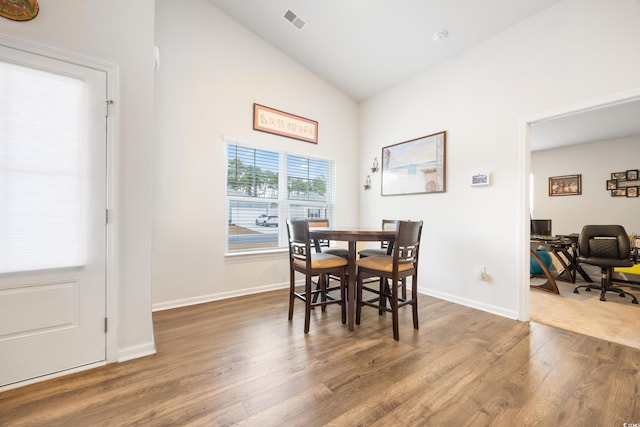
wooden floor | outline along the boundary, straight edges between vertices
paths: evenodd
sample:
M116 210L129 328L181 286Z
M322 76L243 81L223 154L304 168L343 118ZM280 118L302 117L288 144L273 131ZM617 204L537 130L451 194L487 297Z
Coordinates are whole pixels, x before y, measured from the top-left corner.
M401 313L400 342L393 341L389 314L379 317L375 309L364 310L362 324L351 333L339 322L339 306L330 306L326 313L313 312L310 334L303 334L302 304L297 300L293 323L287 322L287 294L285 290L154 313L157 355L96 369L0 393L0 426L222 426L226 425L273 426L621 426L625 423L640 423L640 350L536 323L522 323L422 295L420 299L420 331L412 330L410 308Z

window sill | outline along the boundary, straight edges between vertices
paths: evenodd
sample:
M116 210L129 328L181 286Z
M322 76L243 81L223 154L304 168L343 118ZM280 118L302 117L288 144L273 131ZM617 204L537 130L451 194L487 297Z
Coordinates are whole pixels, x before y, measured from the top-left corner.
M288 253L288 248L277 248L279 249L263 250L253 251L239 252L225 253L225 259L238 259L253 258L270 257L275 255L279 255Z

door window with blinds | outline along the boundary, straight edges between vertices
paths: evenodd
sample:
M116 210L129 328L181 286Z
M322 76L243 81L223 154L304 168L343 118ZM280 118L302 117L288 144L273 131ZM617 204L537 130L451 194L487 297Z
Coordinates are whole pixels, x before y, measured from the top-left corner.
M335 216L335 166L334 161L263 149L227 141L227 198L228 218L227 253L269 250L287 247L286 218L329 218L332 223Z
M0 61L0 163L0 268L0 273L47 269L82 265L84 261L85 226L84 219L83 155L82 146L84 131L82 127L85 101L84 82L74 78Z

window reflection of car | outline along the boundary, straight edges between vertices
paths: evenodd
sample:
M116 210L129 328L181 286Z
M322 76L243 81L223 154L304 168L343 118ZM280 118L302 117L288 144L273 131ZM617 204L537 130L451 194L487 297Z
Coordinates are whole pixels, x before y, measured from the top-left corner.
M270 226L274 226L277 227L278 225L278 217L277 215L273 215L261 214L261 215L257 217L255 221L256 225L264 226L266 227Z
M265 225L268 215L266 214L262 214L256 218L255 223L257 225Z
M268 227L269 226L273 226L277 227L278 225L278 216L274 215L269 215L266 219L264 226Z

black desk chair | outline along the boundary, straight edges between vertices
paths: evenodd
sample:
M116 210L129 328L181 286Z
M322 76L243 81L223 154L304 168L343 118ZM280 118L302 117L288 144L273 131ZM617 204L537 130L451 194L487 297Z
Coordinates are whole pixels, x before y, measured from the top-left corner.
M614 267L630 267L634 265L634 261L631 257L629 238L624 228L619 225L584 225L578 240L578 262L601 267L601 286L591 284L575 286L574 293L579 293L578 288L584 288L588 291L596 289L601 291L600 301L606 301L605 292L616 292L622 297L629 295L632 299L632 303L638 304L637 297L619 288L611 286L611 275Z

